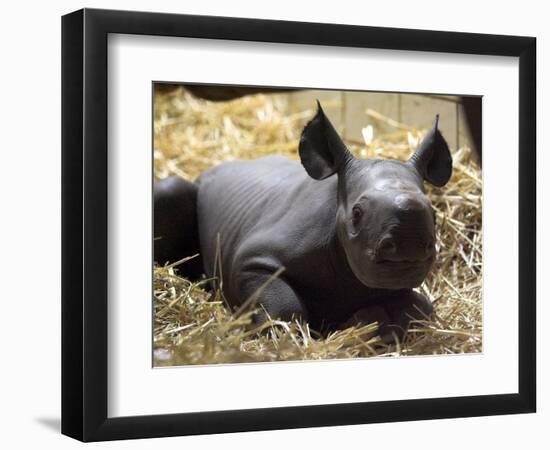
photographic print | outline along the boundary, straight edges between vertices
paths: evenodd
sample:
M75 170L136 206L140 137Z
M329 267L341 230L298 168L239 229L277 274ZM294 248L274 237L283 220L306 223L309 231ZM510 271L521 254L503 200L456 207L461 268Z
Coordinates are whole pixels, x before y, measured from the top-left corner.
M153 282L153 363L155 367L215 364L477 353L482 352L482 197L481 98L456 95L299 89L282 87L231 86L157 82L153 84Z

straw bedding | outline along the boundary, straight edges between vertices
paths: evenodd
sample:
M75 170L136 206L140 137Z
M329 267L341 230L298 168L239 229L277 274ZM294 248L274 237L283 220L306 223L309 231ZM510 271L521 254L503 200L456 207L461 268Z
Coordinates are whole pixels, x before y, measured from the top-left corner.
M401 343L385 344L374 334L378 324L345 329L324 337L318 336L306 323L274 321L266 323L259 329L250 329L253 307L236 314L225 305L222 291L206 291L207 280L194 282L178 276L178 264L186 264L185 260L163 267L155 266L153 270L154 344L154 362L156 366L250 362L353 358L358 357L450 354L482 352L482 291L481 172L471 155L470 148L452 149L454 171L450 182L442 189L427 187L437 215L438 257L434 268L419 290L434 302L435 313L432 319L415 322ZM252 95L228 102L215 103L197 99L181 88L156 93L154 108L154 170L156 179L176 174L192 181L205 170L224 161L239 159L252 159L271 154L282 154L296 160L299 135L304 125L315 112L314 108L296 112L290 111L287 95ZM368 109L365 113L365 126L382 121L394 131L381 135L373 135L372 128L364 131L366 142L346 142L357 157L408 158L425 131L402 124Z

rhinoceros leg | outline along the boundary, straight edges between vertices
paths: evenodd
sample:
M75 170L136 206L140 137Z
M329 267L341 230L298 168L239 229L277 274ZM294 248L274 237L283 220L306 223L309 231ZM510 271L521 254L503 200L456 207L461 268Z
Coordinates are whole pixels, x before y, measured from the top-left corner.
M391 336L391 328L387 328L390 326L390 317L384 308L377 305L367 307L363 308L354 313L349 319L339 327L343 329L353 326L359 326L371 324L376 322L378 325L378 330L372 333L370 333L364 336L365 339L369 339L379 333L380 337Z
M429 319L433 312L433 306L430 300L424 295L411 290L406 292L401 296L397 297L392 301L387 302L385 308L389 315L391 322L405 332L408 328L411 321L418 320L424 320Z
M421 294L411 290L407 290L397 296L393 296L385 301L380 301L376 304L362 309L353 314L343 326L349 326L357 324L361 324L365 325L370 323L377 322L379 326L378 333L384 343L393 343L396 339L401 341L412 320L424 320L429 318L433 312L433 306L429 299Z
M155 182L153 195L154 209L154 260L159 264L173 263L185 258L199 253L199 242L196 207L197 197L197 185L177 176L173 176ZM200 256L178 266L177 269L180 274L197 280L203 271L202 262Z
M307 311L298 295L290 285L282 278L273 278L272 274L261 272L247 272L241 275L239 285L239 292L242 302L252 299L251 303L254 303L260 307L260 311L253 318L255 324L261 324L270 318L288 321L295 319L301 319L307 322L308 316Z

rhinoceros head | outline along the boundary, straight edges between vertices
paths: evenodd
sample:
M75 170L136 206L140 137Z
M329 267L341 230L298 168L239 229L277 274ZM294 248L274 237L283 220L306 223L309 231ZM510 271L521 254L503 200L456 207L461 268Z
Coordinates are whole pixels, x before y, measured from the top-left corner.
M337 173L338 179L338 202L336 210L335 227L338 240L345 253L348 264L355 275L363 284L374 288L397 289L417 287L423 282L435 260L435 213L424 189L424 181L440 187L447 183L452 173L452 161L448 145L437 128L438 116L431 129L408 161L355 158L348 150L319 104L317 114L304 128L299 145L299 153L304 168L313 179L322 180Z

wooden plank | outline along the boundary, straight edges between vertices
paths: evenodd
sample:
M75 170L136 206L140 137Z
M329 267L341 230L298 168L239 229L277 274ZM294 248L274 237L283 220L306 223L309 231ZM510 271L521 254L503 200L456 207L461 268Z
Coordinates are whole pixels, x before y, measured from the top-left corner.
M464 113L464 110L462 106L459 107L458 124L458 132L459 148L464 147L470 147L473 151L471 139L468 129L467 124Z
M367 115L366 110L371 109L380 113L393 119L397 119L399 110L399 94L389 93L361 92L345 92L344 131L344 135L348 139L363 143L362 128L372 124L375 134L394 131L389 125L373 119Z
M342 133L343 121L343 114L342 101L343 93L340 91L318 90L306 90L304 91L299 91L288 94L289 112L293 113L310 110L313 116L317 109L316 102L319 99L325 113L338 131Z
M458 106L457 102L444 100L423 95L409 94L401 94L401 122L419 128L429 129L433 123L436 114L440 114L439 126L440 130L447 141L451 149L455 149L459 146L458 131Z

